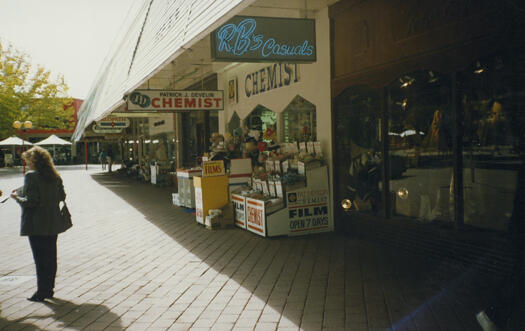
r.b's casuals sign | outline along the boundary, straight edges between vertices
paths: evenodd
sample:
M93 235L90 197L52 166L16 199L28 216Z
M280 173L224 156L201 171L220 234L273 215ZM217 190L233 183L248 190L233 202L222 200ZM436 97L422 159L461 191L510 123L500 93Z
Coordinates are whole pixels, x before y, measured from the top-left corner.
M172 90L136 90L128 97L127 108L127 112L168 112L181 111L204 110L224 110L223 91L190 91L182 90L178 91Z
M311 19L279 18L265 17L236 16L220 27L211 34L211 43L212 59L219 61L246 62L316 62L316 51L315 20Z

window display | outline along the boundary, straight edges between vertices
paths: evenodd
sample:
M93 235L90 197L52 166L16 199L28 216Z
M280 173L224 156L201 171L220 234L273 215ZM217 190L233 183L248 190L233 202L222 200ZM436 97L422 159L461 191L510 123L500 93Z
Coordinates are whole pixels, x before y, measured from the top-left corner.
M300 96L296 96L292 101L285 109L282 114L283 130L284 134L283 135L284 142L301 141L316 141L316 106Z
M449 77L432 71L420 71L401 76L388 87L390 159L391 165L390 188L395 198L394 212L399 215L411 217L421 221L429 221L440 220L453 221L452 142L451 111L451 85ZM405 171L394 171L397 167ZM403 164L398 167L397 163Z
M263 106L259 105L245 118L244 122L244 126L249 130L255 130L260 132L264 132L267 128L271 128L275 129L276 124L277 114L273 111Z
M241 129L241 126L240 119L237 113L235 112L234 112L228 124L227 129L228 132L233 135L237 130Z
M242 141L244 142L243 151L243 157L252 158L252 165L263 165L270 151L268 147L275 148L275 134L277 114L264 106L258 105L247 117L244 121L244 128Z

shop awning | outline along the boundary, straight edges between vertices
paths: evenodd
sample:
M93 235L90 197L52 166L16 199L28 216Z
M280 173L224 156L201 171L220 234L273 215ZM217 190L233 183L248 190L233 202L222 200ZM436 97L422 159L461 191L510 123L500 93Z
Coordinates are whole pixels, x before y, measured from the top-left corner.
M136 5L130 12L130 16L123 31L109 54L85 101L79 110L78 123L72 139L78 141L81 137L85 129L91 122L102 119L124 103L125 96L137 88L190 47L250 4L256 0L174 0L167 1L151 0L145 0Z

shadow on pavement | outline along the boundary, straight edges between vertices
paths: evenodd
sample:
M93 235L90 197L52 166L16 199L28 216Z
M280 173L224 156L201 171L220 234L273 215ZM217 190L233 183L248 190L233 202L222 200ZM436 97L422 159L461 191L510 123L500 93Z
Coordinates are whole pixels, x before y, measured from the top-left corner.
M28 323L18 320L10 320L2 316L2 312L0 308L0 330L8 330L12 329L32 331L36 331L40 330L39 328L34 325L30 323Z
M238 230L208 231L197 225L191 213L176 220L174 215L183 215L182 210L172 204L171 193L176 191L174 187L158 187L114 174L100 173L90 175L95 181L114 192L146 217L149 221L185 247L205 263L212 253L205 249L199 249L199 244L226 233L228 250L243 251L245 247L237 248L241 241L247 242L246 247L253 251L260 249L259 259L270 259L266 267L272 268L276 260L284 261L281 272L276 279L266 279L267 269L258 270L257 262L251 267L262 275L259 279L253 279L245 273L238 274L228 268L228 263L212 263L208 266L229 277L256 296L303 330L318 330L320 326L314 316L319 308L316 301L322 306L321 320L343 321L343 328L395 330L480 330L474 315L486 305L494 291L492 280L477 274L475 270L444 264L439 261L430 261L423 256L345 237L339 234L322 234L313 236L264 239L246 231ZM390 320L389 326L384 324L383 320ZM289 276L285 271L294 270ZM188 241L189 236L198 237Z
M14 320L9 320L1 316L0 310L0 330L10 330L14 329L21 330L41 330L41 328L34 325L27 321L33 320L52 319L52 329L57 329L66 328L69 330L81 330L86 328L85 318L89 318L105 325L100 325L100 330L110 325L116 329L123 329L118 315L114 313L105 305L87 304L77 304L56 298L44 301L42 304L52 310L52 313L43 315L28 315L23 318ZM76 321L83 321L76 326Z

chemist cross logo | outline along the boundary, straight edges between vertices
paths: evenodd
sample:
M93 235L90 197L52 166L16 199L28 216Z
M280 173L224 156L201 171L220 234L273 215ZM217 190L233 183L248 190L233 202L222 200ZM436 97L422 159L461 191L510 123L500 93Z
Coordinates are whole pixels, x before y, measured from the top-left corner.
M133 104L138 106L142 108L146 108L151 104L151 100L149 96L145 95L142 94L138 92L133 92L135 93L132 93L129 99L129 101Z

